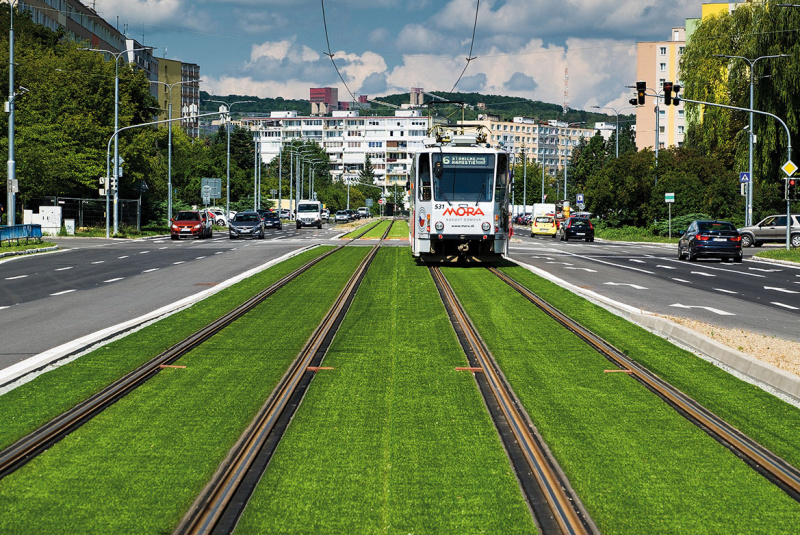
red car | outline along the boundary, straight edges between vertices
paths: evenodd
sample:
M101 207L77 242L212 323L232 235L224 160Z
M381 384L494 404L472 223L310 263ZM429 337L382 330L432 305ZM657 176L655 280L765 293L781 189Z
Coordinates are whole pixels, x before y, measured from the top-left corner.
M196 237L200 239L208 237L212 237L212 228L213 222L205 211L179 211L171 221L171 238L175 240L184 237Z

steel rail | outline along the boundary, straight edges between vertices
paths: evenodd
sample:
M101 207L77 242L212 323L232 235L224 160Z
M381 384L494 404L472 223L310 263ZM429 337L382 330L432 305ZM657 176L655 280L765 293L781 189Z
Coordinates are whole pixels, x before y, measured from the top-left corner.
M545 533L585 534L599 532L574 493L555 459L535 432L535 428L511 389L498 370L497 364L466 313L449 283L437 266L430 266L429 270L441 294L447 308L454 313L454 327L458 326L465 336L469 347L468 355L473 353L488 383L489 387L519 447L530 472L536 480L553 518L543 518L542 512L537 512L530 497L526 496L535 514L537 522ZM518 477L522 477L518 468Z
M696 425L785 492L796 501L800 501L800 471L773 452L746 435L687 395L665 381L583 326L560 311L506 274L493 267L486 268L530 301L552 318L579 337L613 363L618 366L661 398L683 416Z
M0 452L0 479L13 472L75 430L159 372L163 366L171 364L257 306L278 290L322 260L346 245L342 245L323 254L300 267L234 309L101 390L48 422Z
M237 497L245 477L258 482L269 461L263 459L258 464L259 473L254 475L250 473L268 441L272 440L278 422L287 410L295 410L305 391L301 386L308 383L315 372L309 369L312 364L318 365L322 361L330 343L371 263L392 225L390 224L379 243L374 246L362 261L330 309L257 414L224 459L211 479L174 530L173 534L203 534L217 532L231 532L243 511L253 490L249 488L245 496ZM294 398L301 389L300 399ZM225 526L219 526L224 518Z

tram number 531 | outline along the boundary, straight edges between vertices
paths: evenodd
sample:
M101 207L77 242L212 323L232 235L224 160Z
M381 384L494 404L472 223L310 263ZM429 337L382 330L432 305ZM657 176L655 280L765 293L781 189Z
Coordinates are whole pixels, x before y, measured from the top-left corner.
M446 208L444 204L436 204L435 203L434 208L438 210Z

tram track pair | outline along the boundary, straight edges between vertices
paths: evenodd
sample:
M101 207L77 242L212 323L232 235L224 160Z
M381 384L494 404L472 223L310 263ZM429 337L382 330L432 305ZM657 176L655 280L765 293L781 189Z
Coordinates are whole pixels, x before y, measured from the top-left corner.
M170 365L256 307L269 297L315 265L359 238L369 230L365 230L362 234L306 263L224 315L102 389L23 437L0 452L0 479L12 473L102 412L106 408L112 405L156 375L162 369Z
M431 266L430 270L471 366L499 432L507 448L537 522L544 533L591 533L597 530L563 474L505 379L500 369L438 267ZM489 271L595 350L658 396L677 412L727 448L752 468L795 500L800 502L800 471L680 391L645 368L601 338L536 295L527 288L494 267L487 267ZM535 479L536 488L532 489L531 478Z

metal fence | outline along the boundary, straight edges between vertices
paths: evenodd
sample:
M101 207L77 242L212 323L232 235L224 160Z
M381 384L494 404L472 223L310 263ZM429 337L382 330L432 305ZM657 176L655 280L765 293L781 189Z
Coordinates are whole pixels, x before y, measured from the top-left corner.
M106 199L90 199L59 197L47 197L46 200L54 206L60 206L62 210L62 221L66 219L74 219L76 228L89 227L106 227ZM139 218L139 199L119 199L119 224L138 228ZM113 210L113 199L108 206ZM110 218L113 225L113 211Z
M11 240L15 240L18 246L20 241L23 238L27 244L30 239L41 241L42 235L41 225L27 224L22 225L4 226L0 227L0 243L7 241L11 245Z

